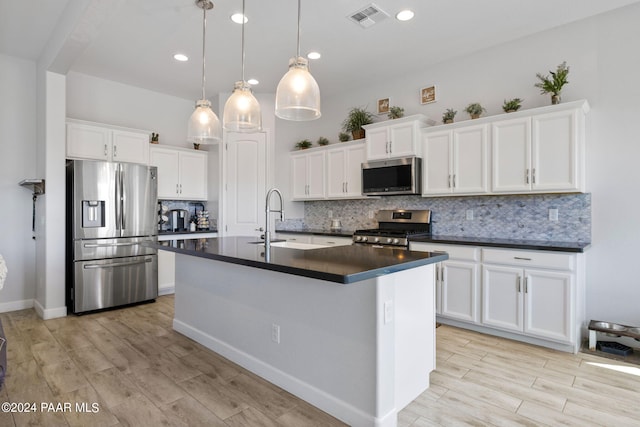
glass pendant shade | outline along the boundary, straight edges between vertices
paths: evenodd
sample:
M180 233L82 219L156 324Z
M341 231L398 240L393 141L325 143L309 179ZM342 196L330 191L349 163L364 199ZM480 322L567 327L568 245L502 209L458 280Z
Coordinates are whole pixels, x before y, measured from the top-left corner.
M243 81L239 81L235 83L233 92L226 102L224 109L223 123L225 130L241 132L257 132L261 130L261 113L260 106L257 100L254 96L249 85Z
M205 99L197 101L195 110L189 119L188 126L187 140L195 144L211 144L220 140L220 122L217 116L211 109L211 104L208 100Z
M283 77L278 84L276 93L275 110L276 116L282 119L296 121L307 121L317 119L321 117L319 86L309 71L308 66L308 61L304 58L299 57L290 59L289 66L289 70Z

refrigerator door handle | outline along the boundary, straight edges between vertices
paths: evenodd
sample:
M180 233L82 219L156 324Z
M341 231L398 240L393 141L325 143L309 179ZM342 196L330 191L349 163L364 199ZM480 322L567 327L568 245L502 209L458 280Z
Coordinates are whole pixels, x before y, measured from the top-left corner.
M147 259L139 261L124 262L120 263L98 264L88 264L83 266L84 269L92 269L105 268L118 267L134 265L143 264L147 263L152 262L152 258L147 258Z
M118 164L115 171L115 204L114 202L115 208L115 226L116 230L120 230L121 218L122 213L120 207L120 193L121 189L120 182L120 169Z
M121 230L125 230L126 228L126 222L124 212L126 212L125 209L126 195L124 189L124 171L120 170L120 186L121 198L120 202L121 222ZM123 166L119 165L120 169Z

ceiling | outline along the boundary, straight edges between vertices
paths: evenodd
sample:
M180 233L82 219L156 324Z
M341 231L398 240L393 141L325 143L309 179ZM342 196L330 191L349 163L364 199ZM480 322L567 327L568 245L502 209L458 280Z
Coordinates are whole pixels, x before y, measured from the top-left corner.
M397 78L406 63L413 69L427 68L433 64L627 5L640 0L374 0L375 4L391 16L365 30L346 17L372 3L367 0L303 0L301 14L301 52L303 56L311 50L319 51L323 57L311 62L311 70L325 96L352 87L378 84L390 78ZM81 46L68 61L67 69L187 99L199 99L202 61L202 10L196 7L194 0L50 0L41 1L0 0L0 53L32 60L39 58L58 27L77 15L67 43ZM279 80L286 71L289 58L296 54L297 0L246 0L246 13L249 19L245 27L246 63L246 78L256 77L261 83L253 88L255 92L274 93ZM215 8L207 13L207 93L232 92L234 81L241 79L241 26L230 21L230 15L241 10L243 0L213 0ZM399 10L409 8L415 11L415 19L401 23L393 17ZM171 57L178 52L188 55L191 61L179 63ZM78 10L79 3L83 10L76 15L70 12Z

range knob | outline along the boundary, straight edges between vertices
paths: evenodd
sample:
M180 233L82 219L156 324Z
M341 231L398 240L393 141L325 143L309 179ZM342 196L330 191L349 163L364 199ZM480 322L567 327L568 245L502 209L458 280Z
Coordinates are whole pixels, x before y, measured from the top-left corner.
M354 236L354 241L358 242L361 241L362 237L361 239L361 236Z
M398 238L394 238L392 241L393 244L397 244L399 243L399 239Z
M378 243L380 239L377 237L374 238L374 243Z
M392 238L386 238L386 243L391 243L392 242Z

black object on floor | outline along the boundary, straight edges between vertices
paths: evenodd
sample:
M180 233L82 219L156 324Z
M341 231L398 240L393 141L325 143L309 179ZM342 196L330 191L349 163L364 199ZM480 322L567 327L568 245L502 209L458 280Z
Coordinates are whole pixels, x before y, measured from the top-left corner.
M597 341L597 349L601 351L610 353L622 356L627 356L633 354L633 349L630 347L623 344L617 342L607 341Z

